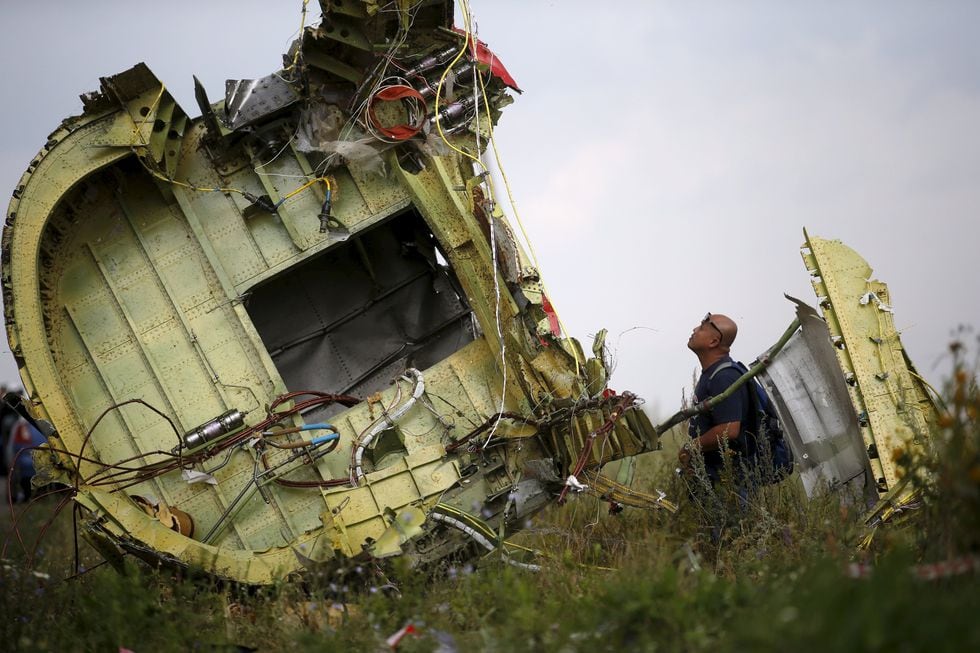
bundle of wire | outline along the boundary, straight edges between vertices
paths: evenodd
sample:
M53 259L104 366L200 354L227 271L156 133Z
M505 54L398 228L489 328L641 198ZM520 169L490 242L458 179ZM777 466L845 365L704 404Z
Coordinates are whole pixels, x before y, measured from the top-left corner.
M403 78L390 77L371 94L366 104L361 120L368 132L377 139L389 143L396 143L410 139L422 129L428 114L428 108L422 95ZM376 109L381 102L394 102L399 101L405 109L407 116L407 123L388 126L383 125L377 114Z
M80 470L82 462L99 464L101 468L93 474L83 479L77 474L76 485L103 486L115 486L111 491L116 492L180 469L187 469L215 457L222 452L228 452L229 457L233 448L247 443L255 437L264 439L264 433L294 416L312 409L336 403L346 406L352 406L360 402L356 397L313 391L297 391L280 395L270 405L265 419L226 438L205 446L201 449L185 454L179 434L171 422L180 443L175 452L162 450L146 452L109 464L84 457L84 449L99 422L109 411L120 408L128 403L145 403L141 401L124 403L108 408L88 432L77 455L66 451L58 451L76 459L76 468ZM141 465L134 465L134 461L144 460L149 456L162 456L158 461ZM276 410L285 404L294 401L293 405L283 410ZM287 429L277 433L285 435L291 431ZM331 449L337 446L334 439Z

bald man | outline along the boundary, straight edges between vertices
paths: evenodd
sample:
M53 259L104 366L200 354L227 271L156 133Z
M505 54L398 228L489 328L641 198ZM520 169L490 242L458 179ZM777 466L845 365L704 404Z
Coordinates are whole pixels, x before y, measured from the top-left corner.
M735 456L733 468L738 473L742 456L746 451L746 437L743 431L744 427L753 424L753 408L749 392L751 384L745 384L724 401L712 409L692 417L689 423L689 435L691 439L679 452L678 457L683 468L689 469L692 454L698 450L702 452L706 469L713 482L718 482L723 465L721 452L722 442L727 442L727 447ZM694 402L719 395L735 382L743 373L728 354L737 334L737 326L733 320L722 314L708 313L693 330L687 344L699 359L702 372L695 389Z

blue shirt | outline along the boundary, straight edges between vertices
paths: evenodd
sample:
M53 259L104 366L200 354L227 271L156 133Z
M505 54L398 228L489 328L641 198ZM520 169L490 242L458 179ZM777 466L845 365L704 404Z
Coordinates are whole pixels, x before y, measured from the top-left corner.
M693 416L689 422L689 435L693 440L717 425L737 421L741 423L738 437L729 441L729 448L737 455L744 453L746 439L745 430L752 425L752 408L751 399L748 393L753 384L746 383L728 398L710 410ZM730 356L726 356L703 370L695 389L694 402L699 402L722 393L738 379L743 373L735 366L731 365L714 373L726 363L734 363ZM722 468L722 458L719 449L703 453L705 465L709 472L716 472Z

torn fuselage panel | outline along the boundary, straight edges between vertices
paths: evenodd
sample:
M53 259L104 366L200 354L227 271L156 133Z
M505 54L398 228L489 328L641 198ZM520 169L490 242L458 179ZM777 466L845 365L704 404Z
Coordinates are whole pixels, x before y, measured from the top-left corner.
M938 411L905 353L895 326L886 285L871 278L872 269L857 253L839 241L827 240L806 235L802 252L821 309L824 316L860 427L878 493L883 494L896 487L899 480L892 452L901 447L920 446L936 424Z
M440 510L468 528L511 531L556 496L571 471L655 447L653 432L628 401L604 397L577 344L537 327L548 313L536 279L474 163L486 141L483 132L508 100L505 82L466 54L466 37L450 32L452 3L435 1L376 15L367 3L325 4L323 23L307 29L275 76L275 98L237 92L190 120L145 65L109 78L45 148L17 191L3 239L3 274L8 335L36 412L55 426L62 473L92 517L94 534L133 552L172 560L244 583L271 583L307 566L403 551L422 565L473 544L445 521L399 524L397 515ZM242 426L204 439L187 437L232 410L244 415ZM442 72L465 64L471 73L452 76L461 98L486 93L486 107L440 93ZM386 66L393 64L414 74L392 80ZM403 86L402 97L378 94L389 86ZM386 52L394 34L402 46Z

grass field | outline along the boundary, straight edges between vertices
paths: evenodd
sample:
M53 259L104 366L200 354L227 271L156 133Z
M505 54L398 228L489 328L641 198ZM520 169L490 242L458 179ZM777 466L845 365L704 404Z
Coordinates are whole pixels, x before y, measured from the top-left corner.
M764 489L741 514L719 489L717 509L691 504L681 481L666 473L673 451L656 452L647 464L660 486L683 505L676 515L630 510L610 516L606 504L582 495L537 517L520 540L544 553L542 570L536 574L509 567L495 556L426 577L396 563L383 569L353 570L352 577L318 579L255 591L182 578L129 561L121 574L82 544L79 551L86 572L72 579L74 554L71 507L62 511L41 539L37 536L61 499L43 498L21 517L22 548L12 533L9 513L2 521L8 544L0 577L0 650L77 651L274 651L390 651L385 639L410 623L415 631L400 641L399 651L860 651L980 651L980 594L976 570L927 581L911 573L923 564L980 555L980 434L975 366L964 366L958 352L956 370L945 391L946 409L929 450L894 452L924 501L899 523L879 527L869 548L860 551L863 512L830 495L807 503L794 480ZM850 563L868 564L868 577L851 578ZM646 474L637 483L645 487L654 480Z

